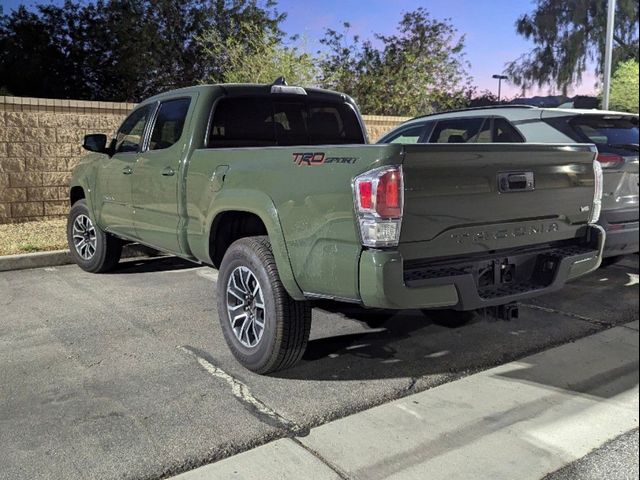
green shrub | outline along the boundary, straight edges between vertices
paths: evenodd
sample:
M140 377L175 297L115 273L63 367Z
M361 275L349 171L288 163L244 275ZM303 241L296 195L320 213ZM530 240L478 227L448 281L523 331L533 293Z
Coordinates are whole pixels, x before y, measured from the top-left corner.
M635 113L639 113L639 63L635 60L629 60L619 64L612 77L609 104L609 109Z

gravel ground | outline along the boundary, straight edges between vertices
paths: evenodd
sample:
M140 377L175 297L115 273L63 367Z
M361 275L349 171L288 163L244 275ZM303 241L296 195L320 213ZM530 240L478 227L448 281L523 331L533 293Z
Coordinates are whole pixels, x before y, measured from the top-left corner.
M28 253L42 251L57 250L67 248L66 233L66 219L54 219L52 220L11 224L0 224L0 255L8 255Z
M639 431L636 429L608 442L585 457L545 477L543 480L637 480L639 476Z

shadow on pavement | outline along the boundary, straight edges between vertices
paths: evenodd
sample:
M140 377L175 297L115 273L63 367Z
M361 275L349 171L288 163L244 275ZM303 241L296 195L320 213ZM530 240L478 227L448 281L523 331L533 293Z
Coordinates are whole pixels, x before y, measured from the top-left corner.
M200 265L177 257L169 256L163 256L150 258L125 260L121 261L117 268L111 274L135 274L153 272L170 271L187 269L192 268L196 268Z
M453 356L463 357L470 348L467 344L465 330L485 321L484 317L474 313L447 310L425 313L414 310L396 312L374 311L354 306L328 302L314 308L314 318L328 312L333 318L328 321L339 321L335 314L366 324L370 330L309 340L302 362L293 368L271 375L280 378L314 380L361 380L408 377L418 377L430 374L449 373Z

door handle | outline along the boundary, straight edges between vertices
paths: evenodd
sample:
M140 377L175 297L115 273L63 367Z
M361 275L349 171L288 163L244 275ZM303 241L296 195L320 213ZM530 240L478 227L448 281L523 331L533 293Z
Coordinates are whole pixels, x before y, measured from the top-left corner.
M162 170L161 174L164 176L173 176L175 173L174 169L173 169L170 167L166 167Z
M122 173L125 175L129 175L133 173L133 170L128 166L123 168Z

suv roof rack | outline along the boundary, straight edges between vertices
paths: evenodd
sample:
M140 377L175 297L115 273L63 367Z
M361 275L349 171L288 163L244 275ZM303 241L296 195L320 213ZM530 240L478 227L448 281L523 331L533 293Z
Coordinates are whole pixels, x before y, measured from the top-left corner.
M522 104L509 104L505 105L494 105L478 107L473 107L458 109L449 110L428 114L423 115L415 117L412 120L420 118L430 117L430 116L470 111L475 111L497 109L508 108L506 109L525 108L530 109L535 108L539 108L532 105Z

